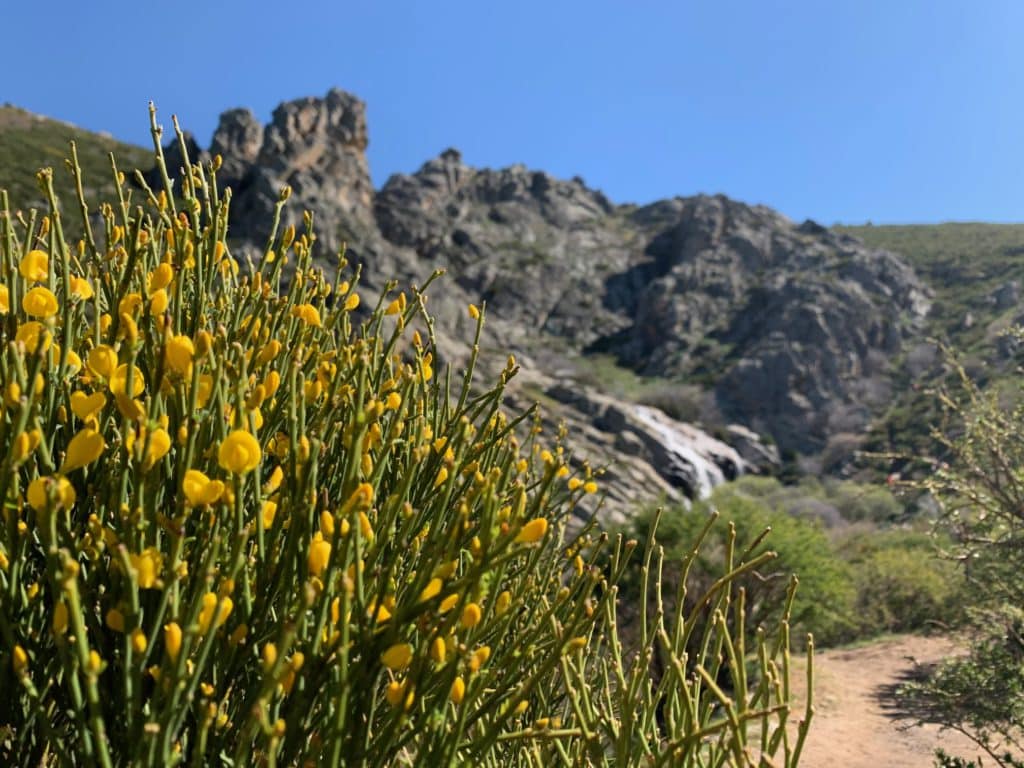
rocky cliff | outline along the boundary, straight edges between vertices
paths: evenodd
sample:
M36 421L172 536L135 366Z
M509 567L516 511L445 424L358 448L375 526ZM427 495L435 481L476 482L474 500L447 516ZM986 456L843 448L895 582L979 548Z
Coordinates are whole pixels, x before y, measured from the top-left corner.
M513 398L543 400L552 419L569 423L579 453L608 466L612 508L622 511L644 499L701 495L714 483L743 471L767 471L779 462L777 451L758 437L769 437L785 456L826 457L826 464L840 466L890 394L892 375L909 340L918 335L929 306L929 292L910 267L895 256L809 222L797 224L767 207L746 205L721 196L680 197L643 206L617 205L578 178L563 180L519 165L497 170L468 167L456 150L448 149L410 175L395 175L378 192L372 188L365 153L368 135L363 102L336 89L321 99L307 98L281 104L266 127L245 110L225 111L208 152L223 156L222 178L234 191L231 235L239 242L260 242L282 185L292 186L291 220L299 224L303 210L313 211L325 264L344 243L364 269L365 283L378 290L387 279L420 280L439 266L450 274L430 299L444 338L466 338L466 302L487 302L486 349L517 352L526 372ZM612 387L602 376L618 378L624 367L633 390ZM723 439L671 418L665 412L688 416ZM461 346L446 343L446 357L458 365ZM171 165L181 157L168 148Z

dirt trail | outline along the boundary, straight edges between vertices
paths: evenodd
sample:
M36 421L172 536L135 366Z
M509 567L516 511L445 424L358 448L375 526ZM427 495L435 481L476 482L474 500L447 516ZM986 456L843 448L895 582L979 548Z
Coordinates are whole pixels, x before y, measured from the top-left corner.
M907 727L912 722L901 718L893 693L896 687L909 679L915 672L914 660L925 664L938 661L956 651L953 642L945 638L909 636L899 636L858 648L827 650L815 656L815 715L800 764L801 768L932 768L934 750L939 746L952 755L974 757L979 751L968 738L951 731L941 731L934 725ZM799 675L805 668L801 662Z

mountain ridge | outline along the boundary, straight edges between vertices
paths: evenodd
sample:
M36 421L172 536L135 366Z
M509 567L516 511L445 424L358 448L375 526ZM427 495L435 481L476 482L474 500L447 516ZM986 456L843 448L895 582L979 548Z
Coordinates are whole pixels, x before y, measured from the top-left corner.
M431 300L445 358L460 365L471 328L465 304L486 300L489 315L482 340L484 364L503 365L505 352L514 350L526 370L511 395L518 404L540 399L550 408L549 423L566 422L579 439L578 453L610 467L613 505L636 504L642 498L700 495L706 477L724 478L745 471L777 471L782 459L799 462L804 469L849 472L853 455L901 393L908 376L906 359L926 338L936 291L918 274L923 266L851 235L850 228L826 228L808 220L799 224L766 206L742 204L723 195L676 197L644 205L616 204L577 177L566 181L518 164L502 169L471 168L456 149L445 150L410 174L396 174L374 190L365 154L369 136L363 101L335 88L324 97L282 102L266 126L244 108L225 111L208 149L186 140L192 161L222 155L221 181L234 190L230 236L238 249L260 248L281 186L293 188L285 223L300 225L303 210L313 211L324 265L344 242L370 290L382 290L387 280L422 281L435 267L450 267L449 277ZM182 163L178 146L164 148L173 176ZM669 416L702 423L704 440ZM685 439L702 446L697 460L678 447ZM655 405L670 422L651 421L643 409Z

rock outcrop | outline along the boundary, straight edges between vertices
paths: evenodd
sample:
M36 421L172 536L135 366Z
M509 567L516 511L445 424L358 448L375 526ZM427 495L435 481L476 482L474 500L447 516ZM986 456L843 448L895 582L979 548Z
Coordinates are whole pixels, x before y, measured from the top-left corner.
M286 208L284 224L300 224L303 211L313 212L323 253L333 255L350 234L373 226L373 188L365 152L368 142L364 102L335 88L322 99L305 98L283 103L274 111L272 121L263 131L258 153L249 162L239 161L241 182L235 192L232 223L235 233L244 237L266 236L260 229L271 217L282 187L288 185L292 191L292 203ZM247 155L251 158L256 133L248 131ZM232 135L229 127L224 133Z
M485 301L489 310L483 350L516 351L529 369L528 385L512 392L521 401L542 393L557 416L571 423L584 443L609 461L613 503L636 505L639 496L696 497L735 473L778 467L780 453L757 437L769 434L785 455L821 453L838 434L849 444L889 398L893 368L929 310L929 293L910 267L895 256L810 222L797 224L765 206L749 206L719 195L669 199L640 207L614 204L579 178L564 181L519 165L497 170L470 168L455 149L448 149L413 173L394 175L375 193L365 155L368 138L363 102L335 89L322 99L309 98L283 103L265 128L245 109L224 113L209 152L224 156L221 178L234 189L231 235L260 245L282 185L292 187L289 221L299 224L303 209L313 212L325 264L344 241L372 290L389 278L421 280L438 266L451 272L430 303L443 338L466 338L465 303ZM602 382L579 383L590 355L610 356L643 378L700 385L713 395L719 413L700 416L741 451L642 403L601 395ZM460 346L452 343L442 351L457 364Z

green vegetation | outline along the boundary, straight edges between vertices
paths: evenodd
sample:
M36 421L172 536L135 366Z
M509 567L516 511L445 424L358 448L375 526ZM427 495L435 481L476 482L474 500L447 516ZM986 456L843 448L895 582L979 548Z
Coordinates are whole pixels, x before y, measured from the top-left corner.
M130 176L135 169L147 169L153 166L153 151L126 144L109 137L94 133L54 120L38 116L13 106L0 106L0 189L7 190L13 211L47 207L47 200L35 181L35 173L43 166L54 166L53 184L58 199L73 203L76 199L74 178L65 165L69 143L75 141L83 180L85 197L94 210L99 201L112 201L116 199L116 187L113 179L109 155L114 153L122 170Z
M695 504L692 510L677 508L664 513L659 531L659 540L673 558L683 555L705 523L712 508L735 528L735 549L755 555L771 550L777 555L741 582L747 593L747 620L753 624L777 622L789 574L799 574L800 586L790 614L794 629L812 633L821 645L846 643L890 632L923 630L938 622L947 627L959 616L960 578L953 564L939 559L931 536L912 529L878 526L899 514L901 507L886 489L849 483L808 481L787 487L770 478L747 477L715 489L708 501ZM689 577L696 584L712 581L723 565L722 556L731 534L725 527L718 527L693 561ZM652 516L641 516L635 523L640 534L646 531ZM761 537L769 528L772 536L766 543Z
M934 292L934 302L925 333L956 349L972 377L985 387L996 387L1006 395L1019 398L1019 391L1011 384L1015 367L1021 362L1014 353L997 353L998 336L1011 326L1019 311L1015 303L1000 305L996 300L998 290L1016 280L1024 291L1024 224L949 223L934 225L879 226L839 226L834 229L856 236L872 246L893 251L907 260ZM907 353L915 357L896 384L897 397L886 414L876 422L866 447L869 451L919 453L935 449L930 436L931 428L940 424L941 417L934 391L938 385L956 386L955 380L943 381L949 370L943 366L942 355L923 345Z
M856 236L871 246L892 251L904 257L935 291L935 305L930 319L936 334L947 336L961 351L968 352L985 339L986 328L1000 313L988 300L996 289L1010 280L1024 281L1024 224L947 223L934 225L879 226L839 226L835 230ZM975 316L971 327L965 327L964 320L969 312Z
M435 280L399 293L393 284L361 318L358 279L342 261L336 277L312 268L313 231L278 226L290 190L282 190L263 256L245 268L232 258L227 242L228 202L217 198L213 165L186 167L179 196L147 190L133 209L119 184L115 202L82 221L83 241L69 244L48 169L36 177L48 201L48 214L18 218L0 204L0 656L0 763L13 766L340 765L365 766L797 766L813 710L790 703L789 590L768 623L747 625L742 581L770 556L721 550L715 580L688 586L686 578L662 589L663 562L651 525L647 545L566 524L583 496L599 492L588 466L572 471L559 444L544 444L528 413L506 414L501 397L516 368L512 359L490 387L473 388L473 358L460 382L439 370L424 292ZM618 584L642 551L636 588L644 606L626 642L619 630ZM686 561L713 544L706 529L687 542ZM709 622L681 609L683 593L696 596ZM473 305L476 348L486 319ZM290 282L281 280L286 261L295 266Z
M967 581L966 597L970 653L947 661L924 683L907 687L904 694L914 709L927 712L928 719L958 730L973 738L997 766L1020 768L1024 751L1024 631L1024 536L1024 407L1007 408L993 391L982 391L960 366L955 369L960 384L955 395L946 394L944 402L958 430L939 437L947 461L935 467L918 485L942 505L937 527L946 535L945 553L950 561L962 564ZM938 764L952 768L965 768L973 763L942 755Z

